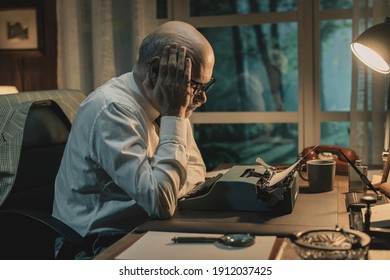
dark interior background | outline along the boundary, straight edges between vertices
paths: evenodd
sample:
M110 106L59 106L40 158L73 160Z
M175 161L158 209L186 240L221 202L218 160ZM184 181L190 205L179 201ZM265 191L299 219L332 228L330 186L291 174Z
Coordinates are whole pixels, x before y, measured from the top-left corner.
M17 87L19 91L57 89L57 34L56 11L56 1L50 0L0 0L0 10L31 7L35 7L37 10L38 43L38 49L34 50L0 50L0 85L13 85Z

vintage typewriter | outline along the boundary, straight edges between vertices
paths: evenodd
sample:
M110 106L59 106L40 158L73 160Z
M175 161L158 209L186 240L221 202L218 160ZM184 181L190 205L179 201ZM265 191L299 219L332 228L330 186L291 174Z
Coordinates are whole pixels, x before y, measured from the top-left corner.
M222 173L207 179L178 201L178 205L179 209L216 210L251 211L272 211L276 213L291 213L294 207L299 191L298 183L296 179L297 173L294 168L283 171L285 174L279 174L275 168L258 165L237 165L229 169L226 173ZM279 177L276 181L276 177Z

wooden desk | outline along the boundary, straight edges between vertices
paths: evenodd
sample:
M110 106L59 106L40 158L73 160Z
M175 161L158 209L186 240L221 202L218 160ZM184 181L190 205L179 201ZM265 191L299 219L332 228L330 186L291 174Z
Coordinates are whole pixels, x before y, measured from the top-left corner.
M335 186L335 190L337 193L337 225L344 228L349 228L349 215L346 208L345 199L345 194L348 190L348 176L336 176ZM128 234L96 257L95 259L114 259L117 255L137 241L144 233L135 231ZM290 240L282 235L282 237L277 237L270 259L291 260L296 260L300 259L292 247ZM390 251L384 250L370 250L368 257L370 259L390 259ZM162 226L169 230L169 225L174 220L156 221L158 226ZM304 191L307 187L307 182L299 180L300 191ZM148 222L144 225L141 225L137 230L143 230L149 226ZM196 232L196 228L193 228L194 232ZM224 232L222 230L218 233ZM176 231L174 228L172 231Z

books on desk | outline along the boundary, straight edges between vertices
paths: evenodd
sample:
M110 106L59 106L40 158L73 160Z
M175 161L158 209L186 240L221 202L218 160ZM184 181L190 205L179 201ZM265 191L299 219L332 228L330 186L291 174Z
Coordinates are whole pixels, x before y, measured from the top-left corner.
M189 236L194 237L220 237L222 234L187 233L149 231L131 246L118 255L115 259L126 260L202 260L254 260L265 260L269 259L276 237L277 236L256 236L254 245L247 247L231 247L218 242L212 243L175 243L171 240L175 237L185 237Z

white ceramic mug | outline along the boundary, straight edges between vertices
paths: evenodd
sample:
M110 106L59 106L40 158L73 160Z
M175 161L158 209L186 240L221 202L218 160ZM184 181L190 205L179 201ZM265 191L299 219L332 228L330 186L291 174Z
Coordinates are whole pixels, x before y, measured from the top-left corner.
M326 160L316 159L307 161L305 165L301 166L299 173L300 177L304 180L309 182L309 192L323 192L332 191L334 187L334 182L336 167L336 162L333 160ZM306 166L307 174L308 178L305 178L302 173L302 169Z

